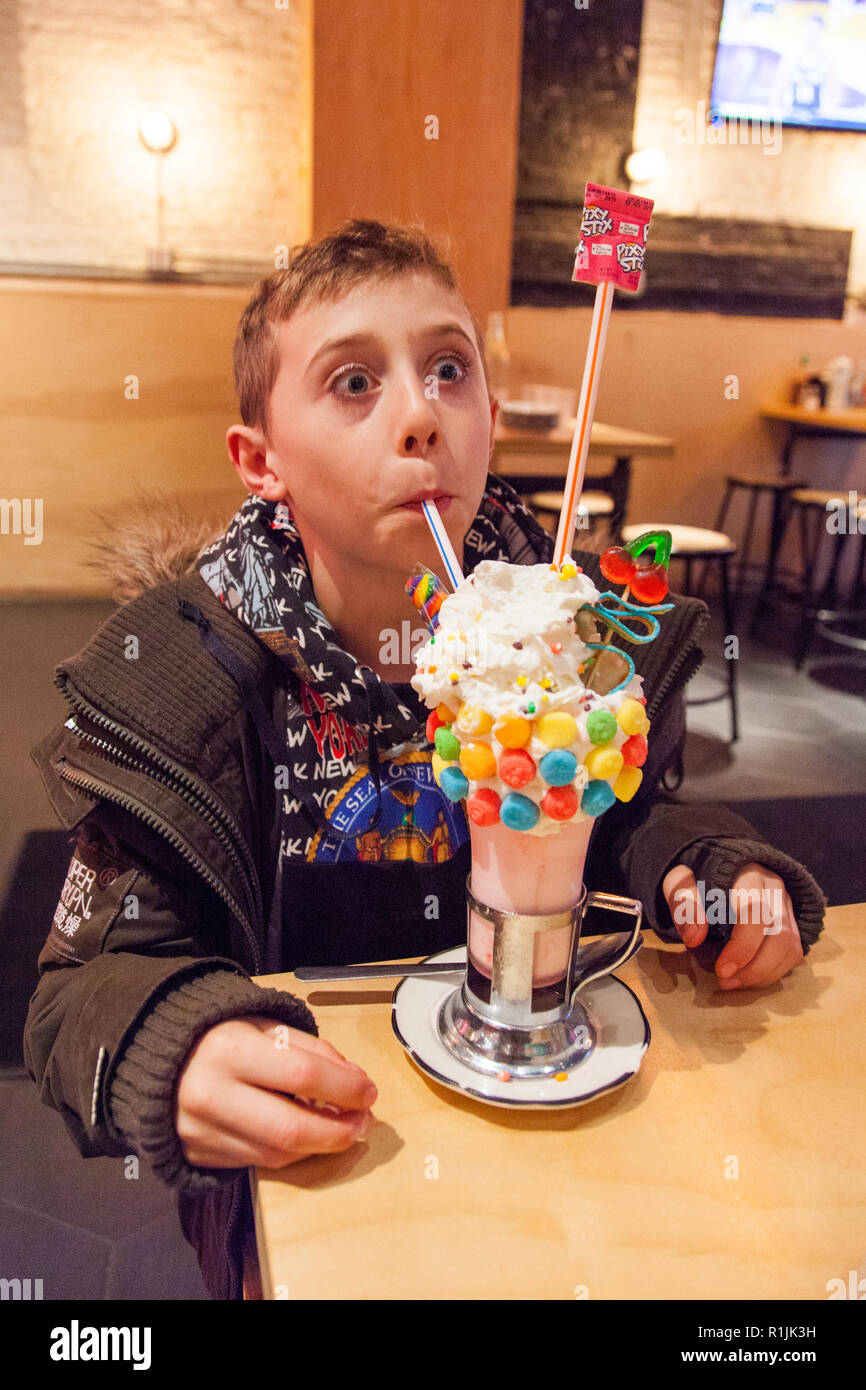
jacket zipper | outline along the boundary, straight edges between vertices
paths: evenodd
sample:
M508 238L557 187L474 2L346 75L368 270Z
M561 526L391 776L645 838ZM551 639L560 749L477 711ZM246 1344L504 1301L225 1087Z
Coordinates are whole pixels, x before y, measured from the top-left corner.
M166 771L156 771L140 759L81 728L73 715L66 723L83 741L93 744L120 765L141 771L153 780L166 786L192 807L212 829L238 869L240 878L245 887L251 913L241 908L219 877L181 841L168 823L130 797L80 771L63 766L59 768L60 775L83 786L85 777L93 781L92 789L136 813L171 842L221 896L241 923L255 964L256 973L261 973L261 960L250 917L262 926L263 912L259 886L252 860L238 826L224 811L197 789L191 777L163 754L109 719L77 695L71 696L61 678L54 681L73 707L79 706L94 721L127 741ZM237 846L242 848L243 862L238 857Z
M697 639L707 625L706 620L694 633L687 644L682 647L666 672L664 678L658 685L654 693L652 718L656 717L664 700L670 692L678 675L687 661L691 661L696 654L696 647ZM689 675L701 664L701 657Z

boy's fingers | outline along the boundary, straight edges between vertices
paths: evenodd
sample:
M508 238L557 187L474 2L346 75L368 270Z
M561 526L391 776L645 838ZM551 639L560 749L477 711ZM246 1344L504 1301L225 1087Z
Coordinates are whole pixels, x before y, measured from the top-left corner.
M672 920L681 938L688 947L694 947L702 943L705 938L707 929L706 918L692 870L686 864L678 864L667 873L662 882L662 892L668 905Z
M217 1166L233 1166L232 1159L240 1166L280 1167L308 1154L344 1151L360 1136L363 1121L370 1119L369 1111L346 1111L338 1115L321 1112L303 1103L243 1084L228 1084L221 1089L218 1123L209 1117L185 1116L185 1133L179 1133L190 1161L200 1166L209 1166L203 1158L195 1155L205 1152L222 1155Z
M760 941L752 955L728 977L733 983L725 984L725 988L740 987L752 987L771 984L785 975L805 956L790 897L785 892L782 907L781 920L759 925L738 924L733 929L731 940L720 955L716 963L716 972L730 960L738 961L739 942L735 942L738 933L749 933L749 941L755 940L755 933L760 933ZM774 930L781 924L781 931Z
M258 1036L225 1032L213 1041L217 1062L232 1078L269 1091L302 1096L348 1109L370 1107L377 1098L377 1088L364 1071L331 1054L335 1050L321 1040L293 1029L270 1029Z
M273 1039L274 1046L283 1051L298 1048L328 1058L365 1075L363 1068L340 1053L328 1040L259 1016L249 1016L249 1021L257 1024L263 1032Z

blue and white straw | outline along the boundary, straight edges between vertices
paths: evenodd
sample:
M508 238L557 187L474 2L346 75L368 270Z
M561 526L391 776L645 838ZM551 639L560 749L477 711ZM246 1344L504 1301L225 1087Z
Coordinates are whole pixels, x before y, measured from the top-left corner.
M448 537L438 510L433 502L429 500L423 500L421 504L427 521L445 567L452 589L456 589L464 578L460 564Z

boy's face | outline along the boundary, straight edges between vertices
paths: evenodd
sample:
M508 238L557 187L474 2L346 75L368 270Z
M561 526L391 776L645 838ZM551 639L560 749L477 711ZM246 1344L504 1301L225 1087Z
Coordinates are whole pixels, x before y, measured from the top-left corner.
M270 400L270 446L259 432L235 426L229 431L229 449L236 463L238 450L247 465L243 479L259 496L289 502L308 557L317 551L325 562L393 569L405 577L417 559L438 569L436 552L420 504L405 505L420 493L434 498L453 546L461 553L462 540L479 508L492 451L497 404L489 399L470 315L459 296L439 286L428 274L406 273L389 280L377 279L354 288L337 301L302 307L276 328L281 362ZM239 433L259 442L264 459L234 440ZM351 337L357 340L331 347L332 340Z

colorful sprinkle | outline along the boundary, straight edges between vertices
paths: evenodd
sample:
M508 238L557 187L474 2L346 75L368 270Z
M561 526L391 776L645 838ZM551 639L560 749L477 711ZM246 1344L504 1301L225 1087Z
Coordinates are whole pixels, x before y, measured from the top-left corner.
M577 725L574 717L566 712L556 711L542 715L538 722L538 736L545 745L550 748L564 748L574 742L577 736Z
M610 741L616 733L617 729L616 717L607 709L598 709L588 715L586 722L587 735L594 744L601 744Z
M467 814L474 823L480 826L487 826L496 823L500 817L501 798L497 792L491 788L482 788L469 797L467 803Z
M573 781L576 773L578 764L574 754L566 749L558 748L544 755L539 764L539 771L547 783L552 786L565 786Z
M517 792L509 792L502 801L500 811L501 821L510 828L521 831L532 829L539 819L539 808L533 801Z
M640 734L645 735L650 727L650 722L647 717L644 708L639 701L633 698L626 698L621 704L616 717L620 726L627 735Z
M643 774L639 767L626 765L622 770L613 783L613 792L620 801L627 802L631 800L640 786Z
M444 768L439 779L439 784L444 794L452 801L458 801L467 795L469 788L468 782L462 771L456 766L452 764Z
M648 747L646 739L640 734L633 734L621 746L620 750L623 756L625 764L642 768L648 755Z
M459 740L448 725L442 725L435 730L434 741L436 751L447 761L453 761L459 757L461 744Z
M553 819L563 821L571 819L577 813L579 802L577 793L573 785L565 786L551 786L542 799L541 804L543 811Z
M531 725L525 718L515 714L505 714L493 725L493 732L499 743L505 748L522 748L528 743L532 732Z
M617 776L623 768L624 761L621 752L612 745L605 745L593 749L585 758L584 762L592 778L598 778L606 781Z
M611 787L607 781L597 780L591 780L583 792L581 799L581 809L586 815L597 816L603 813L615 804L616 798Z
M514 788L520 788L526 786L536 775L536 765L529 753L522 749L509 749L502 753L499 760L498 770L501 780L507 785Z
M459 755L460 767L470 781L479 781L496 776L496 759L493 751L489 744L481 742L473 742L465 744Z
M493 726L493 719L482 707L474 705L467 701L463 703L457 717L457 726L461 731L471 734L487 734Z
M554 1079L559 1082L563 1082L568 1080L568 1073L564 1072L556 1073Z

